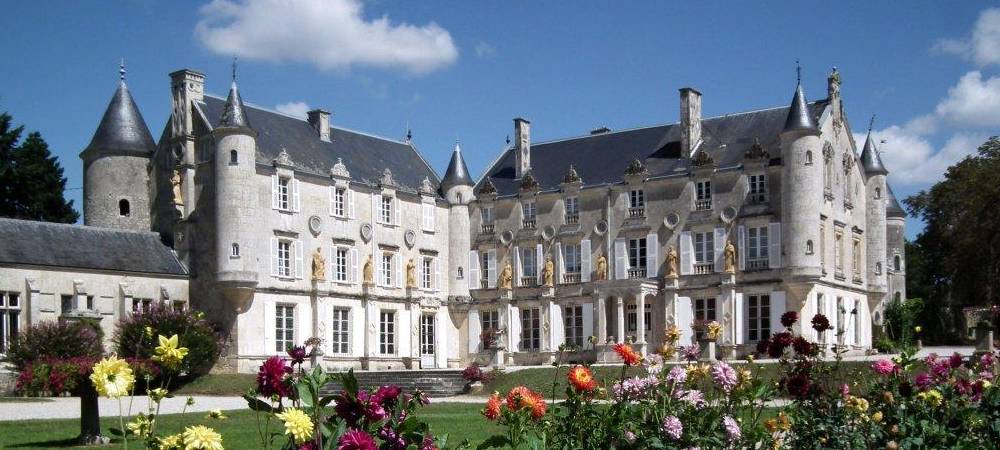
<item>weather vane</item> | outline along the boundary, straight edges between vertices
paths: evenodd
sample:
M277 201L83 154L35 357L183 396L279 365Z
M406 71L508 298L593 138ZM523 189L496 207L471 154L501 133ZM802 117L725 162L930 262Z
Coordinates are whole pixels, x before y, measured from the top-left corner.
M232 81L235 82L236 80L237 62L237 58L238 57L234 56L232 62Z
M120 63L119 74L120 72L120 81L124 82L125 80L126 71L125 66L125 62L124 57L122 57Z
M801 83L801 67L799 59L796 59L796 67L797 79L797 83Z

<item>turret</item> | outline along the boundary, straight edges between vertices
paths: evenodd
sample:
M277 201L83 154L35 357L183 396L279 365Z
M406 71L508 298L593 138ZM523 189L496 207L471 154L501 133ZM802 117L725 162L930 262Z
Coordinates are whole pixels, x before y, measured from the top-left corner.
M886 257L887 289L888 297L892 299L898 298L904 301L907 297L906 287L905 226L906 213L897 200L890 186L886 184L885 198L886 210Z
M215 209L216 245L217 278L227 294L246 294L258 283L257 262L263 249L253 238L253 231L260 225L254 208L258 203L258 190L254 184L256 175L256 132L252 129L237 87L234 70L233 81L220 119L212 133L214 140Z
M125 69L123 63L120 69L120 82L89 145L80 154L84 167L84 224L91 226L141 231L149 231L151 226L150 216L149 175L150 159L155 149L155 144L147 126L125 83Z
M866 270L869 292L877 293L879 298L887 291L886 264L886 205L885 196L887 195L886 180L887 171L881 162L870 128L860 157L862 168L864 172L867 198L866 205L866 234L867 264Z
M816 279L821 276L819 217L817 207L823 200L820 133L806 101L800 80L796 87L784 126L780 136L782 156L782 171L781 182L782 202L781 206L783 265L791 276L798 278Z
M441 182L440 187L441 192L450 205L449 212L449 267L453 270L463 269L467 274L470 263L469 258L471 246L471 236L469 210L468 205L475 199L473 191L474 183L470 176L465 162L462 156L460 146L456 143L449 165ZM450 297L465 298L469 296L468 276L459 277L451 273L448 275Z

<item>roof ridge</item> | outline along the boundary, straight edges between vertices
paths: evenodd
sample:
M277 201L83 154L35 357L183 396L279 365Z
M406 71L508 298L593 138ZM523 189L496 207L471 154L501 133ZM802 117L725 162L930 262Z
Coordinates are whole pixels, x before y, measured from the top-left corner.
M42 226L62 227L73 228L89 231L96 231L130 233L134 234L158 236L158 233L153 231L135 230L121 229L104 227L100 227L82 224L74 224L23 219L4 217L0 217L0 221L14 222Z

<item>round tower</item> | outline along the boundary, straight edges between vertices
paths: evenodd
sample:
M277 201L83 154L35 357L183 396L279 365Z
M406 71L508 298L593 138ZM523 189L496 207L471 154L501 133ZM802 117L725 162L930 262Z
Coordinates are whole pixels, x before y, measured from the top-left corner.
M906 213L897 200L890 186L886 185L885 197L886 211L886 255L887 291L889 299L907 300L906 283L905 225Z
M125 69L123 64L120 69L120 82L89 145L81 152L80 157L83 161L84 193L84 224L90 226L141 231L150 231L151 224L149 170L155 143L125 83Z
M822 154L818 128L806 102L800 81L796 88L784 127L780 135L782 158L781 190L782 204L781 208L783 264L789 274L796 278L817 279L821 276L820 245L820 216L818 210L823 198L822 183Z
M887 193L886 177L888 173L881 161L872 136L870 128L860 157L866 180L866 227L865 234L866 238L867 266L866 266L868 289L877 299L882 299L887 291L886 242L886 204L885 197Z
M259 226L259 220L255 215L258 204L258 190L254 183L256 175L255 167L256 133L251 127L243 107L243 103L238 91L235 74L220 121L213 131L214 144L215 208L214 213L217 280L230 298L247 298L258 281L256 258L260 256L252 237L252 230Z
M469 204L475 199L473 191L474 184L461 153L460 146L456 143L450 162L440 186L440 190L450 204L449 215L449 272L447 277L449 281L449 297L469 297L468 276L459 277L450 272L462 268L467 273L469 269L469 257L471 246L471 237L469 211Z

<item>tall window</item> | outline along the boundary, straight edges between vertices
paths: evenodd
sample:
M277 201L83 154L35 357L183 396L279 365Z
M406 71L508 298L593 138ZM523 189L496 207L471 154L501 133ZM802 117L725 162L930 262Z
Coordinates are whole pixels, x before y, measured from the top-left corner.
M525 308L521 310L521 337L520 350L525 351L538 351L540 348L540 310L537 308Z
M336 187L334 193L334 215L338 217L346 217L346 202L347 192L345 188L341 187Z
M393 213L392 209L393 199L391 196L382 196L381 201L380 214L381 222L384 224L388 224L392 223Z
M860 300L854 300L853 303L852 319L853 323L854 345L861 345L862 341L861 332L862 328L861 321L861 310L862 306Z
M636 303L629 303L626 307L626 330L635 334L638 330L638 309ZM652 319L652 310L647 306L644 310L644 315L645 332L648 336Z
M716 298L701 298L699 299L695 299L694 306L694 310L695 320L709 321L716 320Z
M641 217L645 216L645 197L643 189L634 189L630 191L629 198L629 204L628 217Z
M526 200L521 203L522 211L522 223L524 228L534 228L536 224L536 206L535 201L531 200Z
M830 148L824 148L824 185L825 193L832 196L832 182L834 177L834 173L832 147Z
M575 224L579 222L579 216L578 197L568 197L564 200L565 208L565 222L568 224Z
M119 212L120 216L125 217L130 216L130 202L126 199L121 199L119 202Z
M287 177L278 177L278 208L282 210L290 210L290 185L291 179Z
M393 260L393 253L389 252L382 252L382 259L381 263L382 269L381 273L382 277L382 286L392 286Z
M493 207L482 207L480 211L481 215L482 223L485 224L493 224L494 219L493 216Z
M646 268L647 246L646 238L628 239L629 270L643 270Z
M707 232L698 232L694 233L695 258L696 272L701 273L711 272L714 265L714 234L711 230Z
M280 277L292 277L291 268L291 241L283 241L278 241L277 268L277 272Z
M349 320L350 310L347 308L338 308L333 308L333 316L331 324L332 334L332 351L336 354L347 354L349 351L350 318Z
M770 300L769 295L749 295L747 298L748 312L748 341L755 342L768 339L771 333L770 326Z
M826 273L826 248L825 227L825 223L821 223L819 231L820 249L820 258L821 268L824 274Z
M19 302L19 294L12 292L0 292L0 354L6 353L12 344L18 337L20 325L20 316L21 306Z
M491 279L490 264L490 252L485 251L480 253L481 263L480 261L481 283L482 287L487 287L490 279ZM477 286L472 288L478 288Z
M230 153L230 159L229 164L232 165L237 165L238 163L238 154L237 150L231 150Z
M144 314L149 312L151 308L152 304L152 299L148 298L132 298L132 314Z
M563 247L564 253L565 274L574 274L578 275L581 271L581 248L579 244L568 244Z
M705 180L696 182L696 210L707 210L712 208L712 195L711 180Z
M576 305L574 306L568 306L564 308L564 313L565 343L582 349L584 342L583 305Z
M835 268L837 272L842 272L843 268L843 234L841 231L837 231L835 234L834 256L835 262Z
M893 259L893 270L896 271L900 271L901 269L901 258L899 255L895 255Z
M852 252L852 266L855 276L859 276L861 272L861 265L862 267L861 258L861 240L856 237L853 239Z
M275 311L275 352L283 352L294 345L294 313L295 309L294 305L282 304L277 304Z
M521 248L521 255L522 277L537 277L537 265L535 249L529 247Z
M768 229L765 225L761 227L751 227L747 229L747 247L746 264L748 269L759 269L768 267L769 248L768 247Z
M64 314L71 312L74 308L73 304L74 300L74 296L70 295L65 295L61 295L61 313Z
M500 328L499 315L499 311L495 310L482 310L480 313L481 330L484 332L490 330L496 335ZM474 339L481 337L470 337ZM484 348L487 346L484 342Z
M433 288L433 258L429 257L422 257L422 288L428 290Z
M767 184L766 175L762 174L749 176L749 199L750 203L763 203L767 202Z
M337 247L335 253L334 275L335 281L342 282L346 282L349 278L348 274L349 260L349 249L346 247Z
M390 355L395 354L395 311L381 311L380 314L379 333L380 353L384 355Z
M433 355L435 352L435 344L434 340L435 334L435 322L433 314L422 314L420 320L420 354L425 355Z

